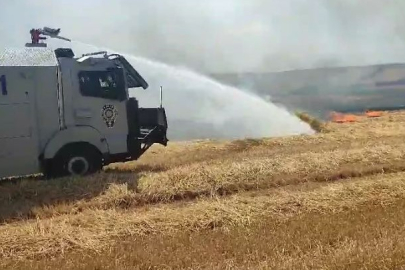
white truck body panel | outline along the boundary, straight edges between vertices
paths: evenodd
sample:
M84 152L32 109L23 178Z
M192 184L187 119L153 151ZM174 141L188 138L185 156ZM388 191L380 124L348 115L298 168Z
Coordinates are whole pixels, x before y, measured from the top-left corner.
M6 79L0 87L0 177L4 177L17 172L24 174L30 174L39 173L39 164L38 157L50 136L59 130L57 96L57 83L56 78L57 60L51 50L45 49L35 49L23 48L25 49L7 50L0 53L0 76ZM2 89L5 85L6 89Z

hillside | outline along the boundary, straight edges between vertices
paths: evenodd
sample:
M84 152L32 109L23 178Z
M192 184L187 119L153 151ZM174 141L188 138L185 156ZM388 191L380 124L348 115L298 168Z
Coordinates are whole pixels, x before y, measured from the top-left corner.
M280 104L293 111L297 110L304 110L325 120L330 111L346 112L351 111L363 111L367 109L392 109L405 108L405 64L381 64L379 65L344 67L337 67L262 73L227 73L211 74L212 77L224 83L250 90L263 97L270 96L273 102Z
M322 133L292 137L234 141L205 141L172 143L166 148L155 146L137 162L110 165L102 173L83 179L63 179L48 181L33 178L0 184L0 243L1 269L273 269L389 269L405 267L405 217L402 213L405 205L405 112L385 112L382 118L361 118L359 122L343 124L326 123Z

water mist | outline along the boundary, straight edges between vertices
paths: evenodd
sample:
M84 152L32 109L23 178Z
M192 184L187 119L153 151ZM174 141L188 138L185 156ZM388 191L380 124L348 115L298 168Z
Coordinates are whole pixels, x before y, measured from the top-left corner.
M242 90L222 84L212 79L182 67L176 67L139 57L123 54L127 59L149 83L150 87L146 90L140 89L130 89L130 96L135 96L140 102L140 107L155 107L159 105L159 88L163 85L163 100L167 113L169 125L168 137L172 140L211 139L234 139L268 137L303 134L308 134L313 132L309 126L291 114L286 110L264 100L259 97ZM77 55L87 52L106 50L92 45L79 42L72 42L72 48ZM108 49L112 53L118 53Z

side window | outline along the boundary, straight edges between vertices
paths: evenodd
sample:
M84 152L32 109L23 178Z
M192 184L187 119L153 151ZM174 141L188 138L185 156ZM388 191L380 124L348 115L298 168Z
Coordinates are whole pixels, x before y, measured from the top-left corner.
M81 94L84 96L101 98L108 99L121 100L125 100L126 98L125 84L123 75L123 71L120 69L113 69L115 70L99 71L83 71L79 72L79 81Z

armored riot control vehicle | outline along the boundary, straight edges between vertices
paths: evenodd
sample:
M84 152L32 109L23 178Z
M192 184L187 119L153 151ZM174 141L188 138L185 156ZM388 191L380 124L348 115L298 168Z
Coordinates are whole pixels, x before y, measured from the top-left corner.
M69 175L86 175L101 170L103 166L115 162L137 160L153 144L167 145L168 140L166 135L168 127L165 109L161 106L156 108L140 108L136 98L129 96L128 90L132 88L148 88L148 83L122 55L103 52L89 54L76 57L70 48L51 49L42 44L37 46L32 43L28 46L16 49L7 49L0 51L0 178L28 175L42 173L49 177L57 177Z

